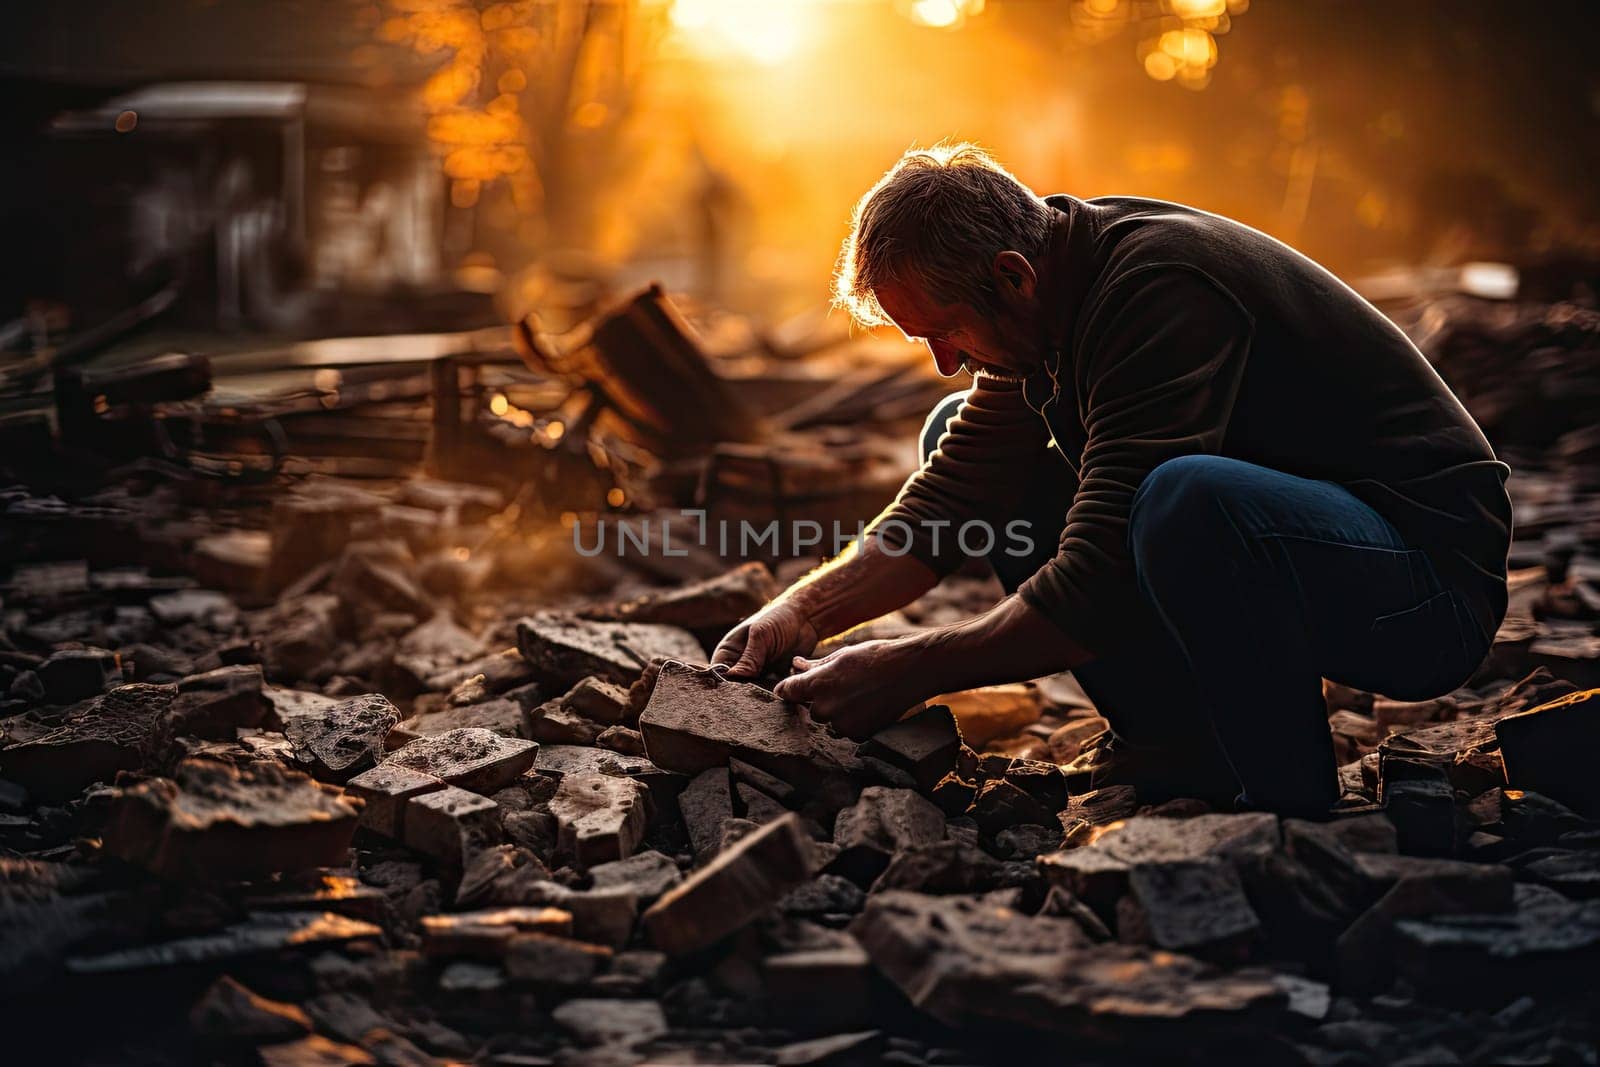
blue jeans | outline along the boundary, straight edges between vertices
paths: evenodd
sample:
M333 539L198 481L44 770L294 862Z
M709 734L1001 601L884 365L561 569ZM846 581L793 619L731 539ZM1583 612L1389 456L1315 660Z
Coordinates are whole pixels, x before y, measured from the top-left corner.
M1208 760L1220 749L1249 806L1291 814L1322 815L1340 796L1321 678L1410 701L1440 696L1462 684L1485 658L1490 641L1464 606L1469 593L1442 582L1425 551L1406 543L1386 518L1341 487L1218 456L1192 454L1164 462L1147 476L1134 498L1128 533L1143 632L1130 651L1099 658L1073 672L1112 728L1118 747L1174 749ZM1071 468L1057 456L1045 463L1018 516L1034 523L1035 557L1017 558L995 552L989 561L1009 593L1053 555L1076 484ZM937 406L922 433L923 456L930 454L961 400L956 395Z

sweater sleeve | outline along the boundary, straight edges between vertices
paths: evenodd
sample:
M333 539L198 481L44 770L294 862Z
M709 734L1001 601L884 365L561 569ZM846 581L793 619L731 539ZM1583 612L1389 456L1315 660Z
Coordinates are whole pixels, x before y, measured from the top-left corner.
M1017 504L1049 441L1049 431L1040 415L1027 405L1021 384L979 376L924 466L907 480L894 501L872 521L867 531L894 554L909 554L943 576L954 570L966 558L957 538L963 524L973 521L996 522Z
M1217 454L1226 432L1250 347L1254 321L1235 299L1200 272L1178 264L1141 267L1115 281L1087 313L1073 365L1082 401L1085 439L1080 466L1080 481L1055 556L1020 587L1017 593L1082 647L1096 653L1104 647L1096 632L1115 628L1118 602L1132 585L1133 571L1128 544L1128 526L1134 495L1147 475L1164 461L1186 454Z

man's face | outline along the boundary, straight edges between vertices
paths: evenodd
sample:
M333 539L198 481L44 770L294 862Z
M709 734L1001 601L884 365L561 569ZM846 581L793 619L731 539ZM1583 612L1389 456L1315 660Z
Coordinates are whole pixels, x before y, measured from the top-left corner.
M874 293L881 308L910 340L921 340L927 345L941 374L948 377L963 369L975 374L980 370L1001 379L1016 379L1037 369L1043 357L1043 346L1035 316L1028 315L1025 309L1003 306L996 312L981 312L965 305L939 305L914 285L892 281L879 287Z

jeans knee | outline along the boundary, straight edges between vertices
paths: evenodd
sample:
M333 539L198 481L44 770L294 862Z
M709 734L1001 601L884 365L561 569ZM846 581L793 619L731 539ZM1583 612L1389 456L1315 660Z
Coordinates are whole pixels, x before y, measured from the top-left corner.
M939 439L944 435L949 423L956 415L967 394L963 391L949 395L938 402L931 411L924 423L919 439L919 462L925 464L937 447Z
M1163 562L1172 562L1187 570L1189 562L1204 555L1213 566L1227 546L1218 542L1231 527L1227 520L1226 502L1236 482L1235 473L1236 461L1209 455L1186 455L1165 461L1149 473L1136 491L1129 518L1129 548L1142 582L1161 572Z

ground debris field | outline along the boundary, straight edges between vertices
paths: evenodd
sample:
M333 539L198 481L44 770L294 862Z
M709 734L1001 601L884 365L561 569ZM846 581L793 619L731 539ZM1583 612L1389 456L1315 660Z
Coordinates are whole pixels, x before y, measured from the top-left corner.
M1600 439L1592 364L1600 335L1593 313L1565 305L1485 306L1444 298L1396 318L1417 337L1511 464L1518 524L1509 615L1479 675L1449 697L1411 704L1330 684L1325 693L1348 804L1328 823L1216 811L1182 796L1155 803L1122 785L1092 791L1070 765L1104 724L1067 675L948 696L862 744L838 738L762 688L703 668L719 636L815 561L579 555L559 521L541 536L516 478L573 460L546 448L506 452L496 485L476 484L461 438L505 412L434 421L429 475L388 463L360 478L283 467L271 479L219 478L163 460L105 463L52 479L8 458L0 597L0 1008L9 1063L534 1064L722 1063L948 1065L990 1063L1596 1063L1600 1041L1600 594ZM699 490L732 477L728 515L838 518L894 492L865 457L896 454L928 407L928 381L883 377L834 396L844 418L790 413L781 449L764 429L717 453L720 475L692 448L658 467L658 500L682 503L682 454L700 458ZM946 622L992 603L999 587L975 565L868 633ZM775 465L821 490L756 491L736 479L739 461ZM684 429L657 419L655 444Z

